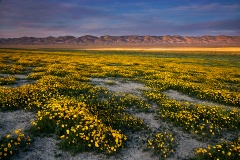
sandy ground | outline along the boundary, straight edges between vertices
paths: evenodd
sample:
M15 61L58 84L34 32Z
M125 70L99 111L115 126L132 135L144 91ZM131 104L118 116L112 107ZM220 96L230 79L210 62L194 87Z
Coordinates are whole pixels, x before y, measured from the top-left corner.
M20 128L20 129L24 130L29 128L31 124L31 121L33 121L35 117L35 115L34 113L22 110L16 110L18 111L14 111L0 112L0 138L1 136L5 136L9 133L13 132L15 130Z
M153 156L153 152L143 150L146 149L146 143L142 143L146 139L146 135L145 131L141 131L133 134L131 133L128 134L129 139L127 142L127 147L121 150L120 153L114 156L107 157L106 155L93 152L80 153L74 156L67 152L62 151L58 149L57 145L58 141L54 136L50 137L36 137L30 147L29 151L20 151L20 153L12 157L13 160L72 160L77 160L81 159L88 160L102 160L106 159L113 160L155 160L160 159L156 156ZM130 112L135 116L144 120L144 123L148 125L152 131L171 131L178 143L175 154L168 160L183 159L188 159L194 156L193 152L194 148L205 147L207 146L207 144L194 138L191 134L188 134L178 127L175 127L171 124L165 122L160 119L156 113L157 105L153 103L152 108L153 112L147 113L142 112L138 113ZM0 112L0 135L5 135L10 132L12 132L16 129L20 128L24 130L28 129L35 117L34 113L22 110L18 110L16 111ZM136 95L134 96L142 97L141 89L147 89L144 85L139 83L128 81L123 81L122 79L104 78L93 78L91 82L95 85L103 87L107 89L112 92L116 92L129 93ZM182 101L182 100L191 102L196 103L203 103L202 101L187 96L179 92L173 90L169 90L164 93L172 98L178 100Z
M162 92L171 98L176 100L181 101L189 102L197 104L202 104L208 106L225 106L217 103L216 103L204 100L200 100L195 98L189 97L189 96L177 91L173 90L169 89L171 90L168 90L164 92Z
M94 78L91 80L93 84L106 88L110 91L116 93L121 93L132 94L136 96L141 97L142 95L142 90L148 88L144 86L145 85L139 83L126 81L123 79L105 78Z

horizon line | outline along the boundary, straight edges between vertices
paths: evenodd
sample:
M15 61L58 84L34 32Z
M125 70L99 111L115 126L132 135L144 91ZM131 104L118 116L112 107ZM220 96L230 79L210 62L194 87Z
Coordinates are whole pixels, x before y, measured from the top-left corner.
M80 36L67 35L53 36L51 36L38 37L32 36L24 36L18 37L8 38L10 37L6 38L0 37L0 39L8 39L23 38L46 38L51 37L55 38L64 37L72 37L76 38L89 36L96 37L98 38L107 36L112 37L119 37L132 36L147 37L145 36L156 37L162 37L166 36L173 37L177 36L184 37L208 37L206 36L217 37L221 36L230 37L239 37L240 35L233 35L235 36L227 35L203 35L199 36L201 35L196 36L192 35L193 36L177 35L132 35L134 34L126 35L103 35L99 36L88 34Z

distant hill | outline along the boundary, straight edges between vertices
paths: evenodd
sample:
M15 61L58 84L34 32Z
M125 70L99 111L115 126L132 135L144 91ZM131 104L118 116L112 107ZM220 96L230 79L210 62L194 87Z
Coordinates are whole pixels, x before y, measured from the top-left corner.
M85 46L90 45L95 45L102 46L100 45L111 46L125 46L123 45L132 46L142 46L140 45L149 46L240 46L240 36L223 36L225 35L217 36L195 36L197 37L191 36L168 36L170 35L162 36L140 36L136 35L122 36L111 36L107 35L98 37L90 35L87 35L79 37L69 36L51 37L40 38L32 37L10 38L0 38L0 45L19 45L17 44L26 45L41 45L46 44L63 45L61 44L70 45L81 45Z

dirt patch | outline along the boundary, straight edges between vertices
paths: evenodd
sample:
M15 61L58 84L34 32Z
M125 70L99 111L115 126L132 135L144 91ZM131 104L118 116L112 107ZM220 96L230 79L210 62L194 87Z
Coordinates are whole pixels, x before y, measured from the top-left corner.
M176 149L176 151L173 156L174 157L169 158L169 160L184 159L189 159L194 157L194 149L202 147L203 148L207 147L207 144L203 142L198 141L194 139L188 134L185 133L181 131L178 131L178 133L175 137L178 143L178 145Z
M24 74L12 74L14 75L8 74L0 74L0 77L4 77L11 76L15 77L17 79L25 79L26 75Z
M19 129L26 130L27 128L28 130L31 125L31 120L32 122L35 118L35 114L31 112L23 110L16 110L18 111L14 111L0 112L0 138L1 136L5 136L9 133L12 133L14 130Z
M33 84L37 81L33 80L19 79L21 80L17 80L15 84L11 85L8 86L12 87L17 87L28 84Z
M115 158L115 159L122 160L139 160L143 159L150 160L156 160L160 159L156 156L152 156L154 155L152 153L148 151L143 151L147 148L146 143L147 142L143 143L143 141L146 141L146 135L144 132L140 132L138 133L132 134L129 136L129 140L126 145L127 147L122 150ZM113 160L113 157L112 158Z
M0 77L3 77L14 76L15 80L16 79L14 84L6 85L3 86L16 87L17 87L27 84L32 84L36 82L37 81L33 80L26 79L26 75L24 74L16 74L12 75L8 74L0 74Z
M119 153L117 155L108 157L105 155L101 153L91 152L85 152L74 155L72 155L68 152L63 151L58 149L57 143L60 142L53 137L43 137L45 138L36 137L34 141L31 145L29 151L25 152L23 152L23 151L16 155L11 158L14 160L66 160L67 159L76 160L82 159L87 160L117 160L115 159L121 160L128 159L126 160L147 159L156 160L159 158L152 158L149 153L145 152L142 152L142 146L139 145L139 143L135 143L134 137L139 139L137 134L133 134L131 139L133 139L133 141L128 141L127 144L128 147L124 149ZM135 145L138 144L138 146Z
M88 160L102 160L107 159L106 155L97 153L90 152L86 152L75 155L72 155L68 152L63 151L59 149L57 144L59 141L54 137L36 137L31 145L29 150L25 152L23 151L16 155L11 158L13 160L71 160L77 160L81 159Z
M171 98L174 99L178 101L184 101L193 103L197 104L201 104L209 106L225 106L217 103L216 103L203 100L200 100L195 98L189 97L189 96L175 90L169 89L171 90L168 90L164 92L162 92Z
M130 81L127 81L123 79L109 78L92 78L91 81L94 84L102 87L107 89L112 92L121 93L134 94L132 95L138 96L142 96L142 90L146 90L148 88L143 84Z
M194 149L202 147L202 148L207 147L207 143L202 142L195 139L189 134L183 131L182 132L182 128L173 126L172 124L165 122L158 118L158 116L156 112L152 112L154 113L142 113L134 114L135 116L144 120L144 124L145 122L153 132L166 132L171 133L173 134L175 139L178 144L175 152L171 158L166 158L170 160L181 159L186 159L193 158L194 156ZM149 155L150 157L151 153L145 153ZM152 159L154 158L149 158Z
M23 160L44 160L48 159L49 160L53 160L55 159L56 147L56 140L53 138L46 137L42 138L36 137L30 147L30 150L26 152L23 151L18 154L13 156L11 159L16 160L22 159Z

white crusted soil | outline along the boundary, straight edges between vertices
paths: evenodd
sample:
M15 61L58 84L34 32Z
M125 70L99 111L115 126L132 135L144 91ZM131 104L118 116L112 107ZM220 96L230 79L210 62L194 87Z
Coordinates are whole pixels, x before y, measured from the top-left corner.
M121 93L132 94L137 96L141 96L142 94L142 92L140 92L144 89L148 89L143 84L129 81L124 81L120 79L108 78L92 78L91 80L93 84L100 86L104 88L107 88L109 91L117 93Z
M14 132L14 130L19 129L26 130L27 128L28 130L31 125L31 121L33 121L35 117L35 114L32 112L27 111L23 110L18 110L14 111L0 112L0 137L2 136L6 136L6 135Z
M26 79L26 75L24 74L16 74L12 75L8 74L0 74L0 77L3 77L14 76L15 80L16 79L14 84L4 85L5 86L13 87L17 87L27 84L32 84L36 82L36 80L34 80Z
M171 98L179 101L184 101L193 103L197 104L201 104L209 106L224 106L222 105L217 103L211 102L204 100L200 100L195 98L189 97L189 96L175 90L169 89L171 90L168 90L164 92L162 92Z

